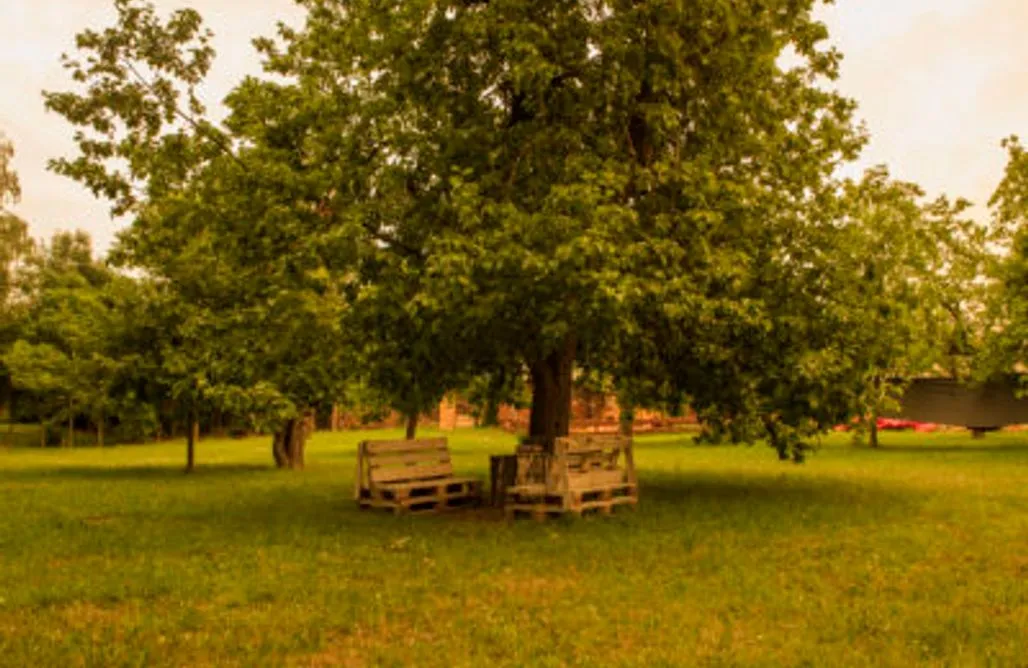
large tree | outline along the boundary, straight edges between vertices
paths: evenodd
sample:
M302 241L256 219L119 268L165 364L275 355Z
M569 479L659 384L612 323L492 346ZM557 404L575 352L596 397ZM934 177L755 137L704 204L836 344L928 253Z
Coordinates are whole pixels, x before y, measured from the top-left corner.
M545 443L568 431L572 378L576 364L627 366L647 347L663 359L692 355L702 362L746 343L732 333L775 316L745 293L765 262L783 262L791 237L801 233L836 164L855 153L863 139L850 127L852 104L819 84L836 77L839 55L823 45L827 31L811 17L814 0L724 3L712 0L675 5L657 1L545 2L411 0L373 3L305 0L309 19L301 31L282 28L279 41L261 41L270 73L287 77L287 83L250 81L246 85L247 133L262 144L284 135L311 155L302 170L324 184L327 210L363 245L368 265L395 262L419 268L413 296L461 323L449 343L486 370L499 359L521 358L530 372L533 390L531 436ZM702 391L710 382L700 367L677 366L671 381L683 389ZM704 397L714 412L735 411L735 389ZM360 290L376 290L381 276L363 271ZM662 362L653 372L667 378L669 365Z

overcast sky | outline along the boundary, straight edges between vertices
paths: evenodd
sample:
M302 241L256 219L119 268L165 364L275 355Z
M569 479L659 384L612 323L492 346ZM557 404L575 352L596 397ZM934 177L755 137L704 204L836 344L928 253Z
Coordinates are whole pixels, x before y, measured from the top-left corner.
M1028 130L1028 0L840 0L821 11L835 43L845 55L839 89L856 100L873 138L860 164L887 163L895 176L920 183L930 193L963 196L983 205L1000 179L1006 158L998 144L1003 137ZM112 0L0 0L0 25L5 29L0 45L0 130L16 143L15 167L22 179L23 201L14 210L30 222L33 236L48 236L57 229L84 228L92 233L100 250L108 246L118 226L107 215L107 205L73 182L45 171L47 158L73 154L72 129L60 118L44 111L40 91L65 89L68 80L58 61L59 53L72 50L74 34L86 26L103 27L113 20ZM187 5L198 9L215 32L218 57L204 97L215 105L244 74L260 70L249 38L271 33L277 20L295 23L300 15L291 0L157 0L161 12ZM980 206L975 215L987 215Z

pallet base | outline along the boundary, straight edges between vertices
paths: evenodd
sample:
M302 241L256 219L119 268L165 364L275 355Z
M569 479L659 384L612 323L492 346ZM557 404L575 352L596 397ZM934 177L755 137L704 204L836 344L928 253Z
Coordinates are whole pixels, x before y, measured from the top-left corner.
M361 509L390 509L395 514L441 512L479 506L482 501L481 481L466 481L440 480L421 483L378 487L368 490L362 490L357 502Z
M636 505L639 499L634 485L626 484L614 487L574 491L563 494L548 493L529 488L511 488L505 508L505 513L509 520L526 514L538 520L568 514L579 516L590 514L610 515L617 506Z

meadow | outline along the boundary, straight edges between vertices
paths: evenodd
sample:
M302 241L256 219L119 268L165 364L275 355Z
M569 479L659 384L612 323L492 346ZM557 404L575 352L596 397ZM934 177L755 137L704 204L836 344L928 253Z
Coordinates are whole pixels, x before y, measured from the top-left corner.
M352 499L355 447L360 438L398 436L394 433L317 433L309 447L305 472L272 470L268 439L205 440L199 445L197 473L184 476L182 442L95 449L0 448L0 664L15 666L371 666L967 665L1025 666L1028 661L1028 433L997 433L976 441L963 434L885 434L880 450L852 447L846 435L834 435L803 465L779 462L769 447L696 447L687 435L655 435L637 439L641 505L609 517L508 523L493 509L410 517L358 510ZM487 454L511 452L516 439L500 431L462 430L449 435L457 472L487 476Z

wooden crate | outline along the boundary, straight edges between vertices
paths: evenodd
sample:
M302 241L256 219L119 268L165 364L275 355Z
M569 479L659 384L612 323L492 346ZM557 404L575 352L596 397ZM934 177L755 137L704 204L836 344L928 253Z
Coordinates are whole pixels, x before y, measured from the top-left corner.
M482 483L479 479L454 476L446 438L427 439L394 441L363 441L358 445L357 472L355 487L355 499L361 508L388 508L395 513L416 512L436 512L477 505L481 502Z

